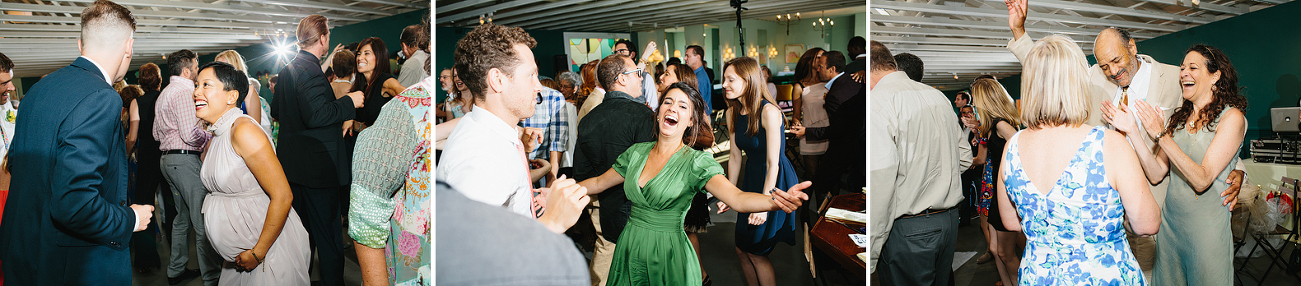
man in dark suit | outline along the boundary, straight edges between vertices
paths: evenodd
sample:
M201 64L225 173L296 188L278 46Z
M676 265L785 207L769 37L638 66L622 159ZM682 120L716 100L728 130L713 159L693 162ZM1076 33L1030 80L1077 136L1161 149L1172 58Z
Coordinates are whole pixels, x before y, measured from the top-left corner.
M865 38L856 36L850 39L847 46L847 52L852 62L849 64L841 71L847 74L853 74L865 71L866 67L866 42Z
M350 162L341 162L342 122L355 118L356 108L362 107L362 94L359 90L336 100L321 67L320 58L328 52L329 36L325 17L311 15L302 19L296 32L301 49L292 61L281 70L271 106L271 116L278 119L280 124L277 153L294 196L293 207L301 215L319 259L322 285L341 285L343 268L342 206L351 178Z
M854 189L866 187L866 179L862 162L866 162L865 146L866 128L864 120L866 116L866 92L865 83L856 82L847 74L842 72L845 68L845 56L837 51L831 51L824 54L826 61L824 68L818 72L820 79L828 81L829 89L824 107L829 117L829 126L807 128L800 126L793 127L791 132L799 136L807 136L811 140L829 140L828 151L820 158L819 170L828 170L819 172L813 182L818 194L838 194L843 189ZM842 187L841 180L844 175L848 175L848 185Z
M121 80L130 64L135 26L134 18L126 8L112 2L99 0L81 12L81 35L78 43L83 54L70 65L52 73L36 84L23 100L17 120L16 132L10 155L11 165L23 167L13 169L12 189L5 210L6 222L0 225L0 257L7 285L130 285L132 278L128 245L132 232L144 229L151 219L153 207L146 205L127 205L127 161L120 118L121 99L109 83Z

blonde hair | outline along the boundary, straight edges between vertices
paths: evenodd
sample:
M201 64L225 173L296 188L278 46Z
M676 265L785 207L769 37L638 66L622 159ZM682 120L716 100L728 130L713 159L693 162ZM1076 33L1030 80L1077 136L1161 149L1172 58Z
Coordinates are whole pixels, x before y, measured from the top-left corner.
M1004 119L1015 128L1019 128L1020 124L1019 114L1015 105L1005 91L997 81L987 78L983 78L975 81L971 86L972 104L980 114L979 118L980 124L979 134L983 137L989 137L991 132L996 129L994 125L996 119Z
M244 60L240 54L234 50L225 50L216 55L214 59L216 61L220 61L225 62L233 66L235 69L245 73L247 78L246 64Z
M1033 129L1063 125L1080 126L1088 119L1090 110L1087 62L1081 48L1067 37L1059 34L1054 34L1038 41L1027 56L1023 65L1021 86L1023 103L1020 120L1029 128Z

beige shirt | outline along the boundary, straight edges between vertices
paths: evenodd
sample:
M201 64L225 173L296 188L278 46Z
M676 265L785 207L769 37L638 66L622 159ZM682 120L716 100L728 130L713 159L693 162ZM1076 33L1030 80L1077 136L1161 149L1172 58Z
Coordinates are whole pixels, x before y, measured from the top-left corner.
M942 209L956 206L963 198L960 174L972 161L971 147L961 129L953 123L958 121L947 98L935 88L910 80L904 72L897 71L883 77L870 92L871 119L869 137L870 159L870 237L871 245L869 267L874 272L881 248L886 240L895 219L907 215L917 214L929 209Z
M602 103L604 98L605 90L599 87L595 88L592 91L582 105L578 113L577 121L580 122L585 115L601 103Z

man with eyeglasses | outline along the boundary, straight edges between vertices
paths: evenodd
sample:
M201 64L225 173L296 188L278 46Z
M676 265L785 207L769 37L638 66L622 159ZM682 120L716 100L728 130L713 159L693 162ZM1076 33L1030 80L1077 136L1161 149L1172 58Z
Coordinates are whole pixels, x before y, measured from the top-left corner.
M656 46L655 42L649 42L645 50L646 52L639 61L636 47L630 40L622 39L617 41L614 47L614 54L618 54L626 57L634 62L642 77L642 85L641 83L642 96L634 98L634 101L648 106L652 111L656 111L658 104L659 95L655 89L656 85L652 76L645 72L647 70L646 59L655 52Z
M598 64L596 73L599 84L606 90L602 103L590 111L578 126L578 136L574 158L574 175L578 181L598 176L610 169L620 154L633 144L655 140L656 128L654 112L635 100L642 96L644 74L629 57L616 53L605 58ZM618 237L627 221L631 206L622 190L597 194L598 208L589 212L598 237L593 253L592 267L593 285L604 285L610 266ZM621 190L621 185L610 189Z

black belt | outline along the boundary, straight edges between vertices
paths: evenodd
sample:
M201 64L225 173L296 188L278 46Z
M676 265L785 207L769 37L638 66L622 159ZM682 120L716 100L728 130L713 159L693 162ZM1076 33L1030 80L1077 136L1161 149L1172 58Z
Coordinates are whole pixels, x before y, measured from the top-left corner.
M201 151L183 150L178 150L180 149L176 150L167 150L162 152L163 155L176 154L200 155Z
M957 208L956 206L954 207L947 208L941 209L928 209L920 213L912 215L905 215L900 217L900 219L911 218L915 217L931 215L945 212Z

